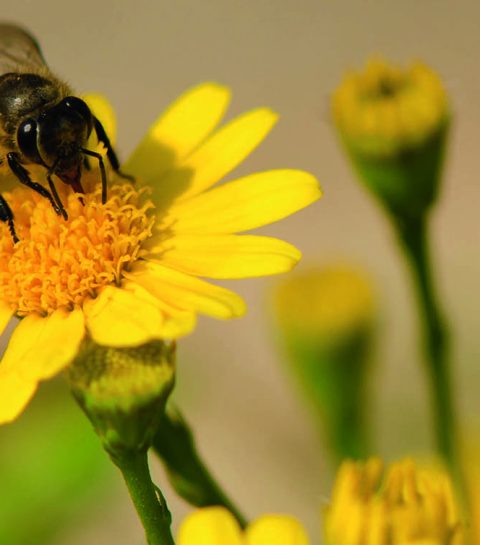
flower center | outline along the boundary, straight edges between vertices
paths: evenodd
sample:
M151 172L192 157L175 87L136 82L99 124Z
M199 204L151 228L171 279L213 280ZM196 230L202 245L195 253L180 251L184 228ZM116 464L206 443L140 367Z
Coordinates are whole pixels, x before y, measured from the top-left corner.
M71 309L82 304L87 297L95 297L99 288L105 285L120 281L122 271L143 254L142 243L150 236L154 220L152 212L153 205L145 197L145 190L139 190L131 184L118 179L109 184L107 202L103 205L101 201L101 186L93 181L87 172L81 179L86 188L90 184L93 188L80 198L68 186L58 183L59 194L68 216L68 221L56 214L49 202L31 189L19 187L4 195L14 214L16 230L20 241L15 245L6 224L0 223L0 298L14 309L17 315L22 316L34 312L46 315L60 308Z

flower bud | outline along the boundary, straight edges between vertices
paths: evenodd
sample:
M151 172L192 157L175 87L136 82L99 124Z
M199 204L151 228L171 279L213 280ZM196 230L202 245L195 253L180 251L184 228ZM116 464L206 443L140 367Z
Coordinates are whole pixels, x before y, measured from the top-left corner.
M366 456L368 450L367 407L367 388L370 366L370 354L376 313L372 288L367 276L355 269L344 265L324 267L291 274L278 286L275 296L277 320L283 343L289 357L291 370L298 379L324 429L327 440L337 461L347 457L360 458Z
M342 83L334 93L332 102L333 118L343 144L359 177L393 215L403 221L415 219L422 215L435 200L443 162L444 150L450 119L450 112L447 96L440 79L432 69L419 62L412 63L407 69L401 69L382 60L370 60L361 73L352 72L346 75Z
M175 344L161 341L154 341L134 348L113 348L99 345L89 339L84 342L73 363L68 369L68 377L73 394L92 423L105 448L113 458L118 458L133 452L146 451L150 445L154 434L165 409L166 401L174 385L175 371Z

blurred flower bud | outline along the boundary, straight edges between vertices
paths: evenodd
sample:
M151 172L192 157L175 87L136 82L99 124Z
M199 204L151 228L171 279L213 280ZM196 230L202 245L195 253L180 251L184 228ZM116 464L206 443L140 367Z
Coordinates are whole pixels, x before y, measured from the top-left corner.
M376 313L372 289L369 281L363 273L346 266L331 266L323 269L314 269L291 274L279 284L275 294L275 303L278 325L291 363L291 367L312 403L313 409L323 423L328 441L337 460L347 457L359 458L367 456L369 432L367 428L367 387L370 365L370 354Z
M419 469L413 461L408 459L391 465L384 474L381 460L373 458L364 463L344 462L339 470L333 490L331 503L325 514L324 529L326 545L403 545L417 543L433 545L462 545L465 541L464 530L454 496L452 484L448 475L442 471L431 469Z
M175 369L175 344L161 341L154 341L134 348L114 348L98 345L89 338L84 343L74 362L68 369L68 377L73 394L91 421L105 448L114 460L138 452L147 450L165 409L166 401L174 385Z
M360 178L396 218L403 222L420 217L436 198L443 160L445 143L450 119L450 112L446 92L437 74L430 68L419 62L412 63L409 68L403 70L378 59L368 61L362 73L352 72L347 74L342 83L334 93L332 105L334 121L345 148Z

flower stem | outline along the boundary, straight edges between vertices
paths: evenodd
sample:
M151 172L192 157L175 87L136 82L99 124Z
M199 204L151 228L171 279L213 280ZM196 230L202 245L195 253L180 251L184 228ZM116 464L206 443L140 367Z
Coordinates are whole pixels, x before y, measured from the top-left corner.
M153 448L163 463L172 486L181 497L191 504L197 507L218 506L224 506L234 515L240 525L245 529L246 523L245 518L215 480L206 466L197 450L193 435L187 423L176 409L168 405L153 440Z
M411 220L408 224L399 225L399 234L406 257L409 263L420 314L425 358L430 385L437 448L458 484L462 487L462 482L457 439L458 431L456 413L453 398L451 374L449 358L449 345L448 332L438 302L433 283L429 246L427 217Z
M144 528L148 545L175 545L170 528L171 516L164 498L160 490L152 483L148 465L147 452L140 451L119 457L111 457L122 473L130 493L131 498Z

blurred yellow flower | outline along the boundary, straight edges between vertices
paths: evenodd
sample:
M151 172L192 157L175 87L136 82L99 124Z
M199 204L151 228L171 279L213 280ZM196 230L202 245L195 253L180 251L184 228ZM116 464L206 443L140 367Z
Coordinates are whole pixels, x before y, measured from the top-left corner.
M66 367L75 356L84 337L89 336L98 344L113 347L137 346L155 339L176 338L193 331L197 312L221 319L236 318L246 311L242 299L233 292L206 282L198 277L221 278L240 278L279 273L291 269L300 257L300 252L288 243L274 238L236 234L276 221L310 204L321 196L318 184L313 175L297 170L273 170L250 175L211 189L256 148L275 124L277 117L270 109L260 108L242 115L217 130L230 99L229 89L216 84L202 84L183 95L157 120L122 169L139 180L135 186L112 174L106 204L101 204L98 172L85 172L82 182L88 190L81 201L65 186L58 189L69 220L60 219L46 200L27 188L19 187L4 195L14 213L19 242L14 245L6 224L0 225L0 324L2 331L13 315L22 318L14 331L0 365L0 422L10 421L20 413L42 380L50 378ZM115 125L110 107L96 97L93 107L105 126L112 130Z
M333 116L338 129L344 139L353 147L366 154L390 156L404 150L417 147L440 129L448 121L449 113L448 99L441 81L432 69L420 62L414 62L404 70L381 59L373 59L368 61L363 72L349 72L333 95Z
M305 336L330 339L351 335L366 327L370 327L375 316L375 306L372 286L368 277L361 270L343 264L306 269L287 276L278 286L275 295L276 313L283 330Z
M409 459L391 465L384 475L381 460L373 458L364 463L344 462L338 473L333 491L331 503L325 515L325 541L327 545L411 545L415 544L444 545L461 545L465 542L464 531L455 502L452 484L447 474L441 471L420 469Z
M249 525L243 533L234 517L225 509L220 507L211 507L196 511L187 516L180 527L177 538L177 545L309 545L309 540L303 527L292 517L285 515L264 515Z

